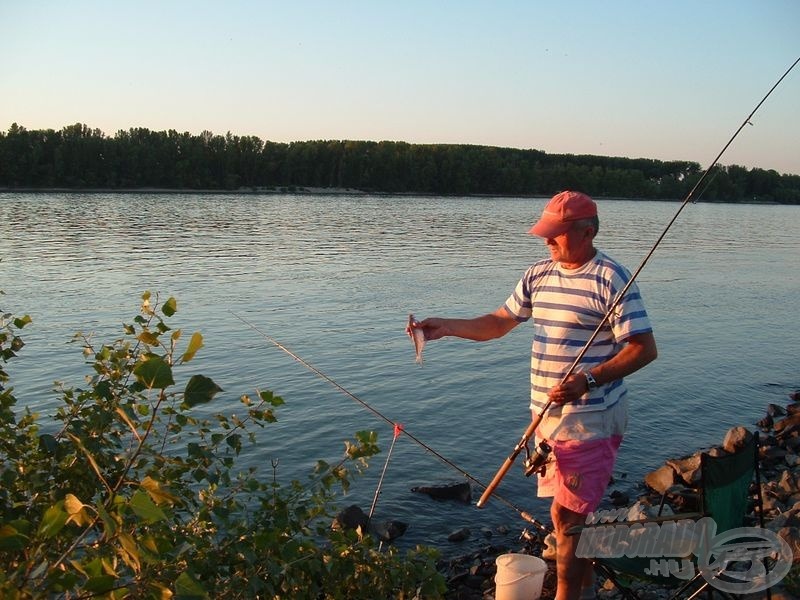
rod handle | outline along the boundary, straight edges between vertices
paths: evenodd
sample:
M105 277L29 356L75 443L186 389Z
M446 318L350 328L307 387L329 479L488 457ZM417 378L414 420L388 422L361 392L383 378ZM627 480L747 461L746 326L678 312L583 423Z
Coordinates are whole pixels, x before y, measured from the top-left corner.
M486 488L476 504L477 508L483 508L510 468L516 458L522 450L526 447L528 442L535 432L542 420L545 411L549 408L550 402L548 402L541 412L531 422L518 443L497 472L492 480Z

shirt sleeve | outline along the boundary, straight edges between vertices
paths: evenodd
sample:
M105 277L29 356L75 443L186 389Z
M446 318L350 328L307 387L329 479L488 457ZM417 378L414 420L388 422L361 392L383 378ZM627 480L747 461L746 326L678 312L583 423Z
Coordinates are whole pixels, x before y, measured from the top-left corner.
M504 306L509 313L519 322L524 322L530 319L532 315L531 288L530 268L518 282L513 292L506 301Z
M652 327L644 305L644 303L635 281L628 290L625 296L615 309L610 320L613 333L616 339L621 342L636 334L652 332Z

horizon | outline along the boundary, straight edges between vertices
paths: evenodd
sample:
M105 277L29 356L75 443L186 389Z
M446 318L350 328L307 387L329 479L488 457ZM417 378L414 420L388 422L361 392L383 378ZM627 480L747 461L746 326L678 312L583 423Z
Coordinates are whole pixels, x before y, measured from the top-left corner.
M130 6L80 0L74 4L48 3L44 12L40 6L10 2L0 3L0 18L12 25L0 41L0 51L11 59L0 64L0 130L7 131L13 122L29 130L54 129L80 123L110 136L129 128L257 137L264 141L286 143L322 140L393 142L432 145L466 145L541 151L545 153L695 162L705 169L759 101L800 54L796 28L800 20L800 3L793 0L691 2L620 1L607 6L586 0L568 0L555 6L504 0L490 5L472 1L431 4L415 0L400 5L302 0L292 4L235 0L225 5L179 0L165 5L149 0ZM796 68L777 88L719 162L800 176L800 68Z

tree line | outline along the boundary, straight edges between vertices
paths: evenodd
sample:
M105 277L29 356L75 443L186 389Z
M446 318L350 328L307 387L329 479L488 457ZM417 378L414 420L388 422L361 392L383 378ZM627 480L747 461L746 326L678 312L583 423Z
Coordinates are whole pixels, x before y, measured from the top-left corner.
M205 130L200 135L136 128L118 131L113 137L80 123L57 130L28 130L14 123L6 133L0 132L0 187L12 189L26 188L127 189L153 188L199 190L289 190L306 187L355 189L369 192L450 195L550 195L564 189L580 189L594 196L657 199L684 198L703 172L697 162L547 153L538 150L450 144L415 144L387 141L324 140L283 143L264 141L255 136L219 135ZM732 165L717 167L701 194L705 201L800 203L800 175L780 174L776 171Z

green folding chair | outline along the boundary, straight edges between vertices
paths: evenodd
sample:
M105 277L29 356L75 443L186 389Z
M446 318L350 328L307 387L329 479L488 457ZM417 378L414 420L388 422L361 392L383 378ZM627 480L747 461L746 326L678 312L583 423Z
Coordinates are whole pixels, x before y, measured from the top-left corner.
M767 558L776 552L774 534L764 531L764 524L758 455L758 434L754 433L742 448L735 453L716 457L706 453L701 454L701 476L699 488L699 512L678 514L632 522L596 523L574 528L568 533L581 535L577 554L591 559L596 570L612 581L626 599L635 600L640 598L631 586L638 579L675 588L670 598L694 598L704 592L711 598L715 593L728 598L750 580L777 581L786 571L769 569L776 566L776 560ZM747 513L753 501L761 530L747 522ZM737 529L750 526L752 535L743 536ZM783 561L781 568L792 565L783 553L778 558ZM771 600L770 584L765 590L767 599ZM751 496L750 489L755 479L756 493ZM729 537L737 543L727 544ZM739 570L728 568L738 565ZM712 541L718 544L711 548Z

